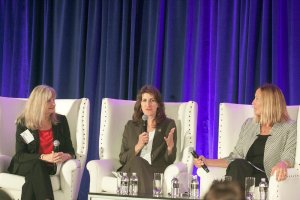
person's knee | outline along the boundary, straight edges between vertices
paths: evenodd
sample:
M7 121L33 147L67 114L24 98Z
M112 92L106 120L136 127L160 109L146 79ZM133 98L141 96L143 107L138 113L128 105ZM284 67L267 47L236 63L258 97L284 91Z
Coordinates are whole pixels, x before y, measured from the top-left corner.
M0 199L3 200L10 200L13 198L11 197L4 191L0 188Z
M43 161L39 159L38 159L34 161L33 168L36 168L34 169L39 168L44 168L46 166L44 161Z
M235 167L239 168L239 166L241 166L249 163L245 160L243 159L236 159L230 163L230 167Z
M146 160L139 156L134 156L131 161L132 162L135 164L142 164L146 162L148 163Z
M39 159L35 160L36 164L40 165L44 165L45 163L45 162Z

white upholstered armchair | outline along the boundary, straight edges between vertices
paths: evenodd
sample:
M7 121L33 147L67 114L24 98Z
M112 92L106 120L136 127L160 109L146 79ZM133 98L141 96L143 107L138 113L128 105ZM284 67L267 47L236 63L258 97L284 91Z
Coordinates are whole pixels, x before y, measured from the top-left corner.
M237 142L242 125L248 117L249 118L254 117L254 111L252 105L246 105L226 103L220 103L219 122L219 129L218 152L218 158L223 158L228 156L233 149ZM300 192L299 188L300 184L300 175L299 171L300 157L300 147L299 141L297 145L295 168L288 169L288 176L286 180L282 182L278 182L275 180L275 176L271 176L269 183L269 199L272 200L278 199L281 200L290 199L288 200L296 199L300 199ZM198 169L197 174L201 177L200 190L200 197L203 197L209 189L214 178L218 176L219 180L226 174L226 168L213 167L209 167L210 173L206 173L203 169ZM299 106L287 106L288 112L292 120L297 121L298 125L298 141L299 139L299 125L298 114ZM256 189L256 198L259 198L258 193L258 186Z
M77 198L81 180L86 160L88 144L89 122L89 100L85 98L80 99L72 99L68 100L58 99L55 100L56 106L56 112L66 116L68 120L73 146L75 150L77 158L69 160L62 165L60 175L55 176L51 176L50 175L54 194L54 198L57 200L76 200ZM22 186L25 182L25 178L21 176L10 174L6 171L15 152L15 142L16 126L14 122L16 118L20 113L27 100L27 99L12 98L0 97L0 188L1 192L0 197L4 194L8 196L12 199L21 199L21 192Z
M132 113L133 115L135 101L121 100L105 98L102 100L101 123L100 127L99 150L99 154L100 160L92 160L86 165L90 175L90 192L98 193L103 192L115 193L117 188L116 179L112 176L112 171L116 171L121 165L119 161L119 155L121 148L122 135L126 124L128 120L132 119ZM196 102L190 101L191 102L177 103L165 103L165 111L168 118L172 118L175 121L177 129L177 153L175 162L166 169L164 173L164 193L170 192L172 175L178 175L180 183L180 188L181 192L187 191L187 174L192 174L193 168L192 157L188 151L188 147L196 145L196 137L197 119L198 107Z

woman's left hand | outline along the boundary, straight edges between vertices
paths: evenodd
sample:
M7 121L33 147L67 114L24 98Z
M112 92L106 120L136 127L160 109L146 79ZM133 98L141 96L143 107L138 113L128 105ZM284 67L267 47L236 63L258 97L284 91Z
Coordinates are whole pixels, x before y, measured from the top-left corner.
M59 153L54 153L54 158L53 159L54 163L58 164L64 162L69 159L68 155L62 152L57 152Z
M164 137L165 140L167 144L168 148L168 150L172 150L172 149L174 146L174 142L173 137L175 129L175 128L176 127L172 128L168 136L168 138Z
M287 177L287 164L283 161L278 162L274 167L273 166L271 173L271 175L272 177L276 170L276 180L280 182L281 181L285 180Z

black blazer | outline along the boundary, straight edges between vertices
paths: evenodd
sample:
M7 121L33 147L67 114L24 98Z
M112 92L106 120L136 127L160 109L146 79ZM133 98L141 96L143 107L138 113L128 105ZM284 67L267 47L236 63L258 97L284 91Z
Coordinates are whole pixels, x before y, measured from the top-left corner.
M153 140L152 148L151 153L151 166L161 170L159 171L164 171L167 167L175 161L177 148L176 149L177 136L176 125L173 119L166 118L155 130L155 134ZM142 125L138 126L134 125L132 120L127 122L123 135L121 151L119 156L120 162L123 166L129 161L131 157L135 156L135 146L138 142L139 136L142 132ZM163 137L168 137L169 131L175 127L173 138L174 142L174 146L170 155L168 155L167 146L166 142ZM140 156L141 151L136 155Z
M39 159L40 155L39 153L38 155L39 145L40 145L39 140L38 130L29 130L32 134L34 138L34 140L28 144L25 143L20 135L23 132L28 129L27 127L20 125L17 126L16 135L16 153L11 161L8 171L13 174L16 173L21 163ZM57 125L52 125L53 139L53 141L57 140L60 142L59 151L64 153L68 153L71 155L75 155L75 152L72 144L68 122L66 116L57 114L57 115L59 122Z

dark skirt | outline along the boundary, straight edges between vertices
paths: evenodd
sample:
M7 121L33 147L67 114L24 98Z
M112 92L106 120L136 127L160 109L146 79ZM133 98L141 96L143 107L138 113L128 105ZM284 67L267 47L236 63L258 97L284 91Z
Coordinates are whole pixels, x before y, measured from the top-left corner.
M146 194L152 194L153 192L153 181L154 173L164 173L164 169L161 168L159 169L152 166L144 159L139 156L134 156L119 170L122 172L126 172L129 180L132 175L132 173L136 173L138 178L138 187L139 193Z
M265 179L268 184L268 179L265 172L259 171L245 160L243 159L236 159L230 163L226 171L226 176L232 176L232 180L234 180L238 181L243 185L245 185L245 177L255 177L255 186L258 186L261 181L261 178L265 178Z

